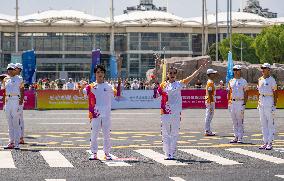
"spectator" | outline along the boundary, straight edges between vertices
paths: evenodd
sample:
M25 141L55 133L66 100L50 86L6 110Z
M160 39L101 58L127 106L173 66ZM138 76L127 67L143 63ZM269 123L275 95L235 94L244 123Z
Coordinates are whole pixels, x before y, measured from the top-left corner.
M126 90L130 90L131 88L131 86L127 78L124 83L124 89Z
M56 84L53 80L52 82L51 80L50 87L51 90L55 90L56 88Z
M202 88L202 84L200 80L198 79L196 83L195 84L195 88L200 89Z
M66 84L66 89L69 90L75 90L75 83L74 83L72 78L69 78L69 80Z
M144 81L141 81L139 85L139 89L141 90L145 90L145 88Z
M131 89L134 90L138 90L139 88L139 84L136 78L131 85Z

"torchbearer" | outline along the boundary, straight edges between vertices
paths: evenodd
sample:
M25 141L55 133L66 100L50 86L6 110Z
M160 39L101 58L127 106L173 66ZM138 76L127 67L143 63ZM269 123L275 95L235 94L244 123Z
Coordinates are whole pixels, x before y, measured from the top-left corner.
M181 89L187 84L191 81L202 71L204 67L206 67L207 62L200 66L198 70L196 70L193 74L182 80L176 82L176 78L178 70L174 67L170 67L167 72L167 80L161 83L158 87L158 89L155 89L154 96L156 98L160 96L162 97L161 102L161 129L163 144L163 150L165 154L165 159L170 160L174 160L176 155L176 150L180 127L181 116L182 106L182 102Z
M91 143L90 147L92 153L88 160L97 160L98 143L97 138L101 128L102 130L104 141L103 149L105 154L105 160L113 160L110 154L111 146L110 138L111 126L111 103L113 96L117 95L116 89L109 84L105 80L106 69L101 65L97 65L94 70L94 71L96 77L96 81L87 85L87 83L83 84L81 89L78 90L89 98L89 116L91 123Z

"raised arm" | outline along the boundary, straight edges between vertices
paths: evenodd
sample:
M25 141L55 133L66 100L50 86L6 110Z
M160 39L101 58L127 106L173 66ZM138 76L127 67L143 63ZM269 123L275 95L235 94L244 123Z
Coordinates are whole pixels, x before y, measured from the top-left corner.
M184 79L183 82L185 84L187 84L191 81L205 68L206 68L209 62L210 61L207 61L198 68L200 69L198 69L194 72L193 73L193 74Z

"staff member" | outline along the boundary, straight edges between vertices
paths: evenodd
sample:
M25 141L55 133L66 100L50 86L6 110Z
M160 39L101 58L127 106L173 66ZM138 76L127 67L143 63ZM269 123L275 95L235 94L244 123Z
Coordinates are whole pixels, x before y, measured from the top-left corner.
M14 64L9 64L7 68L8 74L10 76L5 78L3 84L5 98L3 99L4 109L7 118L9 130L9 144L3 149L20 149L19 145L20 139L20 124L19 120L21 112L21 105L23 104L24 94L24 86L23 79L16 75L15 66Z
M206 94L205 99L206 109L205 126L205 136L215 136L215 135L211 130L211 123L214 115L216 98L215 96L216 94L216 87L214 83L214 79L216 75L217 71L216 71L212 69L208 69L207 72L208 79L206 87Z
M261 67L263 76L259 78L258 82L259 100L258 106L262 128L263 140L264 144L263 145L258 148L260 149L272 150L272 143L274 138L275 130L275 115L277 100L277 85L275 79L271 76L270 75L271 65L268 63L264 63Z
M20 137L20 144L24 144L25 143L24 140L24 121L23 117L24 101L23 104L19 107L21 108L20 113L20 132L21 130ZM16 63L15 66L16 75L20 77L19 78L23 79L22 78L21 73L23 69L23 68L22 64L18 63Z
M244 115L245 107L247 100L247 95L248 85L246 80L241 77L241 66L236 64L233 68L234 74L234 78L229 81L228 86L228 105L232 120L233 121L234 139L229 142L232 143L241 143L243 142L244 128Z

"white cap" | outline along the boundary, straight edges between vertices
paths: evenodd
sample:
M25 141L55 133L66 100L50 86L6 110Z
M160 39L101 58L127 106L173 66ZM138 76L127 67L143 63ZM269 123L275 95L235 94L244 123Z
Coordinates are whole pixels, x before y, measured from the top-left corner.
M210 74L214 74L218 72L212 69L208 69L207 71L207 75Z
M15 68L23 69L23 65L20 63L16 63L15 66Z
M15 67L16 69L15 64L11 63L9 65L8 63L7 69L15 69Z
M262 68L269 68L270 70L271 66L269 63L264 63L261 67Z
M233 70L241 70L242 69L241 65L235 65L233 68Z

